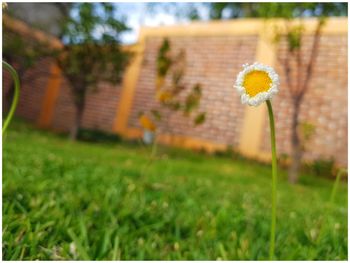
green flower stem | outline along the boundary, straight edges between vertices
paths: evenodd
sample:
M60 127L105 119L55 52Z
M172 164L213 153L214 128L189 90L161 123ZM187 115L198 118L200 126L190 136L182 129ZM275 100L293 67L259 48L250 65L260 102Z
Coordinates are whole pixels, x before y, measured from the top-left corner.
M148 161L143 169L142 173L141 171L142 176L145 176L148 169L156 158L157 152L157 137L157 133L155 130L154 137L152 144L151 153L149 157Z
M268 110L269 115L270 127L271 141L272 163L272 198L271 207L272 205L271 214L271 223L270 242L269 255L269 259L272 260L274 259L275 248L276 216L276 203L277 181L277 164L276 151L275 130L274 117L272 107L270 100L267 100L266 102Z
M15 89L13 101L11 105L10 110L4 122L2 129L2 134L3 136L14 114L18 103L19 97L20 82L19 79L18 75L15 69L5 61L2 61L2 64L5 69L9 71L13 79L14 83L14 87Z
M334 201L339 184L342 175L347 173L347 170L345 169L339 169L338 173L337 171L336 179L333 186L330 198L325 210L324 217L326 219L322 221L324 221L328 219L331 211L331 205L334 204ZM325 227L325 222L322 222L319 232L316 242L316 245L318 245L323 235L324 225Z
M331 194L330 200L330 204L333 204L334 200L338 187L340 180L340 179L342 175L347 173L347 170L345 169L339 169L338 174L337 172L336 180L335 180Z
M155 159L157 152L157 134L155 131L155 135L153 140L151 154L151 158L152 160Z

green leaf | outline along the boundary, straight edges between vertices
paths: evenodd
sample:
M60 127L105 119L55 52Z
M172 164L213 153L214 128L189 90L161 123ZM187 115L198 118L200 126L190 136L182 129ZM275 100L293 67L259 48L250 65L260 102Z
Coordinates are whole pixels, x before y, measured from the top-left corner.
M200 113L195 117L194 122L196 126L199 125L203 124L205 122L206 118L206 114L207 113L203 112L201 113Z
M151 112L154 117L157 121L159 121L163 118L162 117L161 113L157 110L153 109L152 111L151 109Z

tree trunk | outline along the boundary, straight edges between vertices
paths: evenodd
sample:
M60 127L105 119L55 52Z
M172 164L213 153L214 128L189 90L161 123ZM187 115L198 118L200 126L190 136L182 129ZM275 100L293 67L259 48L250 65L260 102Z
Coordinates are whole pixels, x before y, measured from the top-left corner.
M81 127L82 120L84 109L84 102L80 103L76 103L76 112L75 121L70 131L70 136L69 136L72 141L73 141L77 140L79 131Z
M289 170L289 174L288 178L290 183L294 184L297 183L299 176L299 171L301 164L302 152L300 143L300 139L298 131L299 117L300 103L297 99L294 103L292 121L291 132L292 130L291 139L291 164Z

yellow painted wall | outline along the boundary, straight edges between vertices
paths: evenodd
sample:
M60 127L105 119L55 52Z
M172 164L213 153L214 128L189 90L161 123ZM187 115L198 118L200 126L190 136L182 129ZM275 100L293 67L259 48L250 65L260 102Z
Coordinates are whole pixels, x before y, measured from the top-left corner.
M51 124L54 111L54 107L55 107L62 81L61 71L57 65L53 63L51 66L50 75L47 86L43 101L42 106L37 123L39 127L44 128L49 128Z

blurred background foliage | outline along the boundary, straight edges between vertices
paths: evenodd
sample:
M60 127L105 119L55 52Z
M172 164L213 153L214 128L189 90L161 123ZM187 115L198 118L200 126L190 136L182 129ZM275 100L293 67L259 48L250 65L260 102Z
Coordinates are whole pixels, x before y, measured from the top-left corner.
M273 17L288 18L307 17L330 16L347 16L347 3L299 3L285 3L279 2L281 3L209 3L210 17L212 19L234 18L253 17L257 18L262 17L269 18Z
M177 3L148 3L148 10L151 14L161 11L176 15L179 19L202 20L234 19L239 18L270 18L274 17L285 18L311 17L328 16L348 16L347 2L315 3L287 3L283 2L277 3L261 3L257 2L253 3L246 2L236 3L232 2L196 3Z

